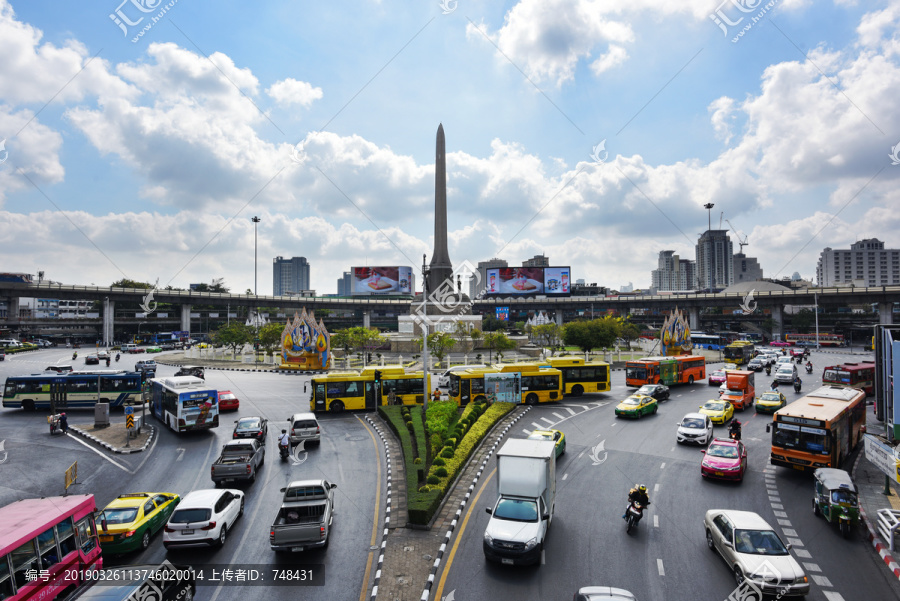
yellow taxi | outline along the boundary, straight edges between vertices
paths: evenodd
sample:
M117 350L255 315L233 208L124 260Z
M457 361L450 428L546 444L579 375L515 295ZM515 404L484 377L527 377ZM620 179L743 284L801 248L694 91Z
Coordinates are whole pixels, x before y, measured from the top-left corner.
M773 413L786 405L787 403L785 395L777 391L767 391L757 398L754 406L757 413Z
M734 416L734 407L729 401L716 399L708 401L699 408L699 413L707 415L714 424L724 424Z
M654 397L646 395L634 394L628 397L618 404L615 410L615 415L622 417L632 417L639 418L645 415L657 412L658 406L657 400Z
M163 528L180 500L179 494L164 492L141 492L120 495L103 509L97 522L100 527L100 540L103 553L124 553L138 549L145 549L149 546L151 536Z
M551 429L546 430L534 430L528 437L529 440L547 440L555 442L555 459L565 453L566 443L565 434L559 430Z

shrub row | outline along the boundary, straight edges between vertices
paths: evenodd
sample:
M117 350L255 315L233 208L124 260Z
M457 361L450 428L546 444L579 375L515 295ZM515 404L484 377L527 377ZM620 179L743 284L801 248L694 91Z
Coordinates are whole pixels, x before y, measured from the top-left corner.
M446 431L453 423L458 416L458 407L456 403L452 401L437 401L435 402L429 402L426 414L426 428L429 434L438 434L443 438Z
M437 467L433 464L428 478L429 483L435 490L439 490L442 496L446 493L446 489L453 481L473 451L493 425L516 407L516 403L495 403L490 407L476 421L454 449L446 446L440 456L444 458L444 465ZM446 471L446 476L442 477L437 473L438 469ZM439 482L432 482L434 477L438 478Z
M414 439L418 456L426 466L430 465L430 460L433 455L429 452L429 446L426 442L426 435L422 407L418 406L411 407L411 412Z

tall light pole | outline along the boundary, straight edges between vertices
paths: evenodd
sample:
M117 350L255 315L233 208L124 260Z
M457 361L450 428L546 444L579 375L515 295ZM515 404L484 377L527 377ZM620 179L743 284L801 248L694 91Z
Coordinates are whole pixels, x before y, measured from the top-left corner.
M254 224L254 295L258 297L257 280L257 240L258 242L257 233L258 223L262 220L257 216L253 216L252 221ZM255 338L253 344L254 355L257 371L258 369L258 350L256 345L259 335L259 309L257 305L254 322L255 328Z
M424 392L423 403L423 412L427 412L428 404L428 400L431 392L429 384L429 367L427 337L428 337L427 298L427 283L429 272L426 262L426 255L423 254L422 274L423 284L423 300L422 304L423 318L422 322L423 338L422 353L423 351L423 388Z
M254 216L251 220L254 224L254 294L257 295L258 294L257 287L257 225L261 220L258 216Z

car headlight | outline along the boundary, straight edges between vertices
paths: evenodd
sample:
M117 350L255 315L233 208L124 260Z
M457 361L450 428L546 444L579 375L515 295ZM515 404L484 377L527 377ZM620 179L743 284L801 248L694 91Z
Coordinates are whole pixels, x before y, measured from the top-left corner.
M702 461L701 464L702 467L710 468L710 466L706 461Z
M525 543L525 550L527 551L532 549L536 546L537 542L537 538L532 538Z
M724 472L725 471L737 471L742 467L739 465L730 467L724 468L722 468Z
M490 535L488 531L485 531L484 536L484 542L491 546L492 546L493 539L491 535Z

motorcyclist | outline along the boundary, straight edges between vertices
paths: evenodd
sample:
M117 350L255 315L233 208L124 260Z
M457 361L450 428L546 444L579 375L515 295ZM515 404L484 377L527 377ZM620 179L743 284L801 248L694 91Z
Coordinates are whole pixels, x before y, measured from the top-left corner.
M767 364L765 367L766 374L767 376L771 375L771 364L768 364L767 362Z
M118 362L120 359L120 353L117 353L115 357L116 362Z
M284 428L278 442L280 449L289 449L290 443L290 437Z
M742 424L739 419L735 418L731 422L729 429L729 435L731 436L736 440L741 440L741 434Z
M779 383L777 380L773 380L773 381L771 384L771 390L773 391L777 391L778 389Z
M794 378L793 384L795 392L800 392L802 386L802 382L799 376L799 375Z
M73 353L72 359L75 360L77 357L77 352L78 351L74 352Z
M636 502L641 504L644 509L651 504L647 493L647 488L645 484L640 484L630 489L628 496L628 506L626 506L626 512L622 517L626 520L628 508L631 504Z
M107 357L106 360L106 366L109 367L111 361L109 357Z
M806 372L808 373L812 373L813 369L813 366L810 360L806 364Z
M65 435L67 434L68 426L66 414L65 412L61 412L59 418L59 426Z

